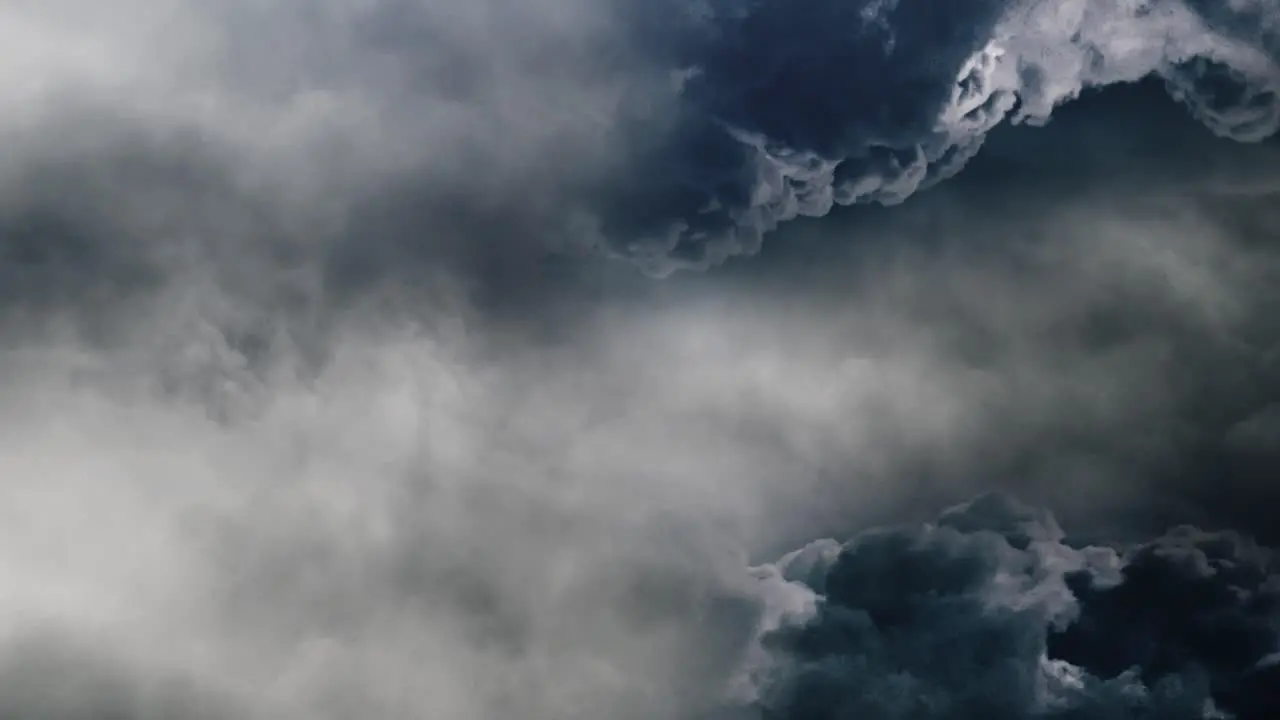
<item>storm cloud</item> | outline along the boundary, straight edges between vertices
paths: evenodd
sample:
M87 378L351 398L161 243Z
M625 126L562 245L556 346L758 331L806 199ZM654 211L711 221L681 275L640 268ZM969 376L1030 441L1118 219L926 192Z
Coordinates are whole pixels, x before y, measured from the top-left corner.
M988 495L942 513L933 524L863 531L845 544L819 541L761 570L763 580L788 584L794 609L764 636L765 647L778 656L762 670L764 716L781 718L916 717L1070 718L1213 717L1265 718L1277 711L1273 686L1280 580L1272 553L1231 533L1205 533L1183 526L1158 539L1120 548L1073 543L1051 517L1002 496Z
M460 0L13 1L0 9L0 714L6 717L729 720L880 717L1270 717L1275 711L1276 566L1280 402L1280 148L1276 141L1280 11L1274 2L1155 2Z
M1056 108L1089 89L1159 78L1190 113L1219 135L1247 142L1262 141L1280 129L1280 66L1272 3L1094 2L975 1L955 2L736 2L701 3L677 47L686 72L669 138L641 151L635 172L615 200L620 215L605 214L606 232L620 252L657 271L719 262L727 256L756 253L763 234L795 216L825 216L833 206L860 203L898 204L918 191L956 174L980 149L988 133L1003 122L1044 124Z
M1270 0L1224 4L1171 0L1113 0L1065 3L1024 0L968 0L940 5L919 0L658 2L551 0L533 5L494 0L466 5L408 0L355 3L225 3L209 9L174 0L134 0L128 23L70 0L16 4L5 12L14 57L6 131L24 147L48 144L32 129L75 110L95 109L98 122L126 117L145 122L151 134L186 132L232 157L238 181L336 214L351 204L383 196L386 183L432 186L430 202L489 215L518 215L522 220L498 231L523 237L485 242L489 253L593 247L659 274L757 252L763 235L796 216L824 216L836 205L897 203L961 171L995 128L1007 123L1041 125L1085 91L1153 79L1213 133L1244 142L1261 142L1280 129L1280 47Z

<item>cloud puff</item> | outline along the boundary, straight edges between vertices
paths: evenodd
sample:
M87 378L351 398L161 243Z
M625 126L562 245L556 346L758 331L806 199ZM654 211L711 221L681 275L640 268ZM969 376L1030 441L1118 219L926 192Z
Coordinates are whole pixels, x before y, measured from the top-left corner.
M793 594L811 594L810 610L793 612L763 636L771 658L757 669L762 715L771 718L1033 718L1161 718L1272 717L1277 707L1272 658L1280 642L1280 576L1272 553L1233 533L1206 533L1184 526L1152 541L1122 548L1074 543L1049 515L998 495L987 495L942 513L932 524L865 531L839 546L825 540L788 556L764 572L792 584Z

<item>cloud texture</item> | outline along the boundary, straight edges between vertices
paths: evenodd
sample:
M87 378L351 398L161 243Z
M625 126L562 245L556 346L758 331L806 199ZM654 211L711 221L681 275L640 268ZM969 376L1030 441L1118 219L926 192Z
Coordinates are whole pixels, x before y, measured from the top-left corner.
M797 216L823 216L836 206L868 203L895 204L960 171L1000 124L1046 124L1057 108L1092 90L1153 79L1213 133L1252 144L1280 130L1280 49L1272 0L1219 3L1184 0L967 0L939 5L921 0L728 0L636 2L630 0L454 3L417 1L228 3L211 10L175 0L132 0L141 24L100 17L74 0L49 3L18 3L6 12L13 57L9 104L25 109L9 125L18 132L70 103L152 121L175 132L189 127L235 155L237 171L273 192L341 205L358 201L370 183L411 175L454 183L454 204L519 195L518 212L540 225L538 247L595 247L660 274L757 252L763 235Z
M800 215L823 216L835 205L866 203L898 204L918 191L954 175L977 153L989 132L1003 122L1044 124L1056 108L1087 90L1156 77L1197 118L1218 134L1249 143L1264 140L1280 129L1280 49L1275 28L1276 5L1265 0L1230 4L1134 0L1083 2L971 0L941 4L910 0L854 2L741 2L700 3L680 46L688 77L681 88L675 129L657 150L643 150L634 182L618 200L632 224L615 225L611 234L622 252L654 268L715 263L730 255L755 253L763 234ZM634 245L630 232L647 240Z
M1185 526L1154 540L1119 549L1072 543L1052 518L1001 496L988 495L944 512L934 524L862 532L843 545L821 540L762 570L788 582L798 609L765 637L766 646L781 658L763 672L766 689L760 701L767 718L923 717L1062 718L1265 718L1277 710L1275 654L1280 635L1276 620L1280 581L1273 554L1232 533L1204 533Z
M1277 8L1274 2L885 2L618 0L13 0L0 4L0 709L4 718L440 718L446 720L786 720L880 713L887 717L1142 717L1275 714L1275 564L1280 375L1280 146L1276 144Z

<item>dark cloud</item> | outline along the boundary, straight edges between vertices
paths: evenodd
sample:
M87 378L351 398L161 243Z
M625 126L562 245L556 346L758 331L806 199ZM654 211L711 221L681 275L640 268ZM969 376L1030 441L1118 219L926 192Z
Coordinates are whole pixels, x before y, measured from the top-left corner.
M1206 699L1243 717L1269 717L1276 666L1262 642L1274 618L1273 562L1242 535L1275 544L1278 272L1276 190L1274 3L1126 2L600 2L571 0L226 2L41 0L0 8L0 414L0 647L0 716L204 717L235 705L234 717L684 720L843 717L840 713L1199 717ZM1050 515L989 496L923 527L859 533L995 487L1052 508L1082 539L1065 539ZM774 568L751 571L750 563L830 534ZM653 282L634 269L707 268ZM1205 529L1149 540L1184 521ZM62 634L28 636L35 617Z
M988 133L1004 121L1041 123L1085 89L1162 77L1169 92L1218 135L1254 142L1275 134L1280 118L1277 90L1280 77L1273 23L1255 20L1275 14L1268 2L1236 4L1103 2L1064 7L1057 3L983 0L937 4L907 0L845 3L814 2L709 2L697 6L688 33L678 33L679 63L687 70L670 130L655 146L639 145L631 173L604 208L604 231L614 251L657 271L719 263L727 256L756 253L763 234L798 216L824 216L836 205L870 203L894 204L958 172L982 145Z
M772 718L925 717L1068 718L1209 717L1270 718L1279 696L1261 680L1280 637L1276 622L1280 580L1272 554L1240 536L1181 528L1159 539L1122 549L1071 543L1051 517L1000 496L989 495L944 512L933 524L861 532L842 546L817 545L783 559L775 568L801 594L806 587L815 595L811 616L787 619L763 641L775 657L763 676L762 714Z

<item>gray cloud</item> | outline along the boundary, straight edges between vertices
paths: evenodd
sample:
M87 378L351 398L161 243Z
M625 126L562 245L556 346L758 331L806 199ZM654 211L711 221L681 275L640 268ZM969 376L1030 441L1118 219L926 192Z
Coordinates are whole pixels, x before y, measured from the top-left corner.
M162 718L185 718L211 720L241 716L231 699L200 685L198 681L134 669L124 659L106 656L87 643L78 643L52 634L33 633L7 644L0 660L0 686L3 690L0 709L6 717L21 718L59 717L71 720L110 717L126 720L150 720Z
M916 189L904 157L947 105L958 67L996 31L1008 43L1065 38L1037 62L1029 44L975 70L971 90L992 93L992 127L1016 79L1025 112L1086 87L1150 73L1147 40L1173 38L1228 64L1275 56L1264 3L1235 15L1193 4L1103 5L1028 33L1053 7L960 3L922 25L917 4L750 6L576 2L191 3L143 0L109 8L49 0L4 7L0 179L0 474L3 673L28 691L4 695L6 716L206 717L742 718L742 662L761 658L754 634L795 596L789 586L756 582L750 564L824 535L848 538L874 521L912 517L996 486L1044 504L1096 542L1147 541L1175 521L1266 536L1272 530L1275 291L1274 142L1220 141L1170 108L1163 81L1082 98L1055 111L1047 128L981 127L986 144L961 175L890 210L872 203L786 224L754 261L652 282L605 258L622 255L660 269L750 249L713 234L677 246L629 244L717 196L725 212L751 206L760 151L735 130L762 132L778 147L845 154L851 176L879 178L878 200ZM1152 703L1168 688L1073 659L1100 681L1069 701L1098 710L1141 681ZM1187 686L1240 703L1270 665L1251 675L1223 665ZM983 535L932 568L959 581L1004 541ZM1232 133L1267 118L1202 101L1191 114ZM1203 96L1222 68L1196 62L1164 73ZM1064 603L1092 602L1106 631L1114 597L1054 586ZM784 82L788 73L848 65L877 69L827 74L822 88ZM31 669L87 680L68 687L30 683ZM991 637L1031 643L1021 614ZM819 545L809 575L821 574L836 542ZM1091 45L1118 64L1076 65ZM1185 637L1161 630L1152 642L1190 648ZM1133 57L1109 54L1127 38L1139 38ZM936 687L964 689L960 665ZM840 46L841 19L863 35Z
M6 530L11 622L20 629L35 612L152 667L195 676L264 716L632 717L691 717L722 702L764 610L747 573L749 561L828 533L845 536L877 518L905 514L995 485L1046 501L1090 534L1139 535L1174 518L1233 525L1235 506L1256 506L1265 495L1197 471L1196 442L1217 443L1268 404L1265 388L1269 247L1250 251L1192 203L1060 196L1001 215L941 191L893 217L848 220L881 245L837 245L838 223L783 239L823 262L770 256L742 271L598 290L575 276L532 292L539 303L507 314L445 287L401 288L395 268L366 291L328 309L324 333L214 276L181 273L110 314L115 323L96 346L54 331L17 334L5 357L5 452L7 505L27 519ZM249 262L234 276L253 290L262 269ZM291 348L296 338L321 348L321 359ZM243 325L265 329L257 346L237 331Z

